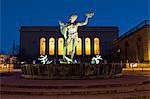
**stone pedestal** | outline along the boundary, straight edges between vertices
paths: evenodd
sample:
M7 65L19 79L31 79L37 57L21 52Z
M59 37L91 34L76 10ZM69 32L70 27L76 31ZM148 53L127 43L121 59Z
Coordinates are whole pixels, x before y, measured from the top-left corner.
M39 64L28 64L22 65L22 77L26 78L39 79L91 79L106 78L110 78L115 77L119 75L121 76L122 72L122 68L121 64L117 63L118 64L112 63L108 64L98 64L94 65L90 64L51 64L47 65Z

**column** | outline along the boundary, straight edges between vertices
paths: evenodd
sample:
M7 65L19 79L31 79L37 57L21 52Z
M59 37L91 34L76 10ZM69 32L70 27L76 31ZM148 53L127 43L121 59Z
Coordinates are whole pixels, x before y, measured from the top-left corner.
M94 53L94 37L89 38L91 39L90 42L91 40L90 44L91 42L90 46L91 44L91 54L93 57Z
M55 56L57 59L58 55L58 38L56 36L55 41L55 49L54 47L55 51Z
M80 38L82 39L82 56L84 59L85 53L85 38L84 37Z
M45 55L49 55L49 38L48 37L44 38L46 39L46 46Z

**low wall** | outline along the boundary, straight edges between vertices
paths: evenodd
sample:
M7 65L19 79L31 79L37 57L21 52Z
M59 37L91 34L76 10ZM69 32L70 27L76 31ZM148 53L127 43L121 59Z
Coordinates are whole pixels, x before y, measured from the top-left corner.
M92 79L103 78L107 78L120 77L122 74L122 64L118 63L113 63L109 64L99 64L95 65L87 64L54 64L56 65L52 64L47 65L39 64L25 64L21 66L22 72L22 77L26 78L39 79Z

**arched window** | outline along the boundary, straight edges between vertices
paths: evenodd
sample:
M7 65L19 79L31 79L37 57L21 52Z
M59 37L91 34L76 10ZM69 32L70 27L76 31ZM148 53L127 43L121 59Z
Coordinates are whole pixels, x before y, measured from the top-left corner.
M94 38L94 53L95 55L100 54L100 47L99 42L99 38Z
M50 38L49 41L49 55L54 55L55 43L55 39L54 38Z
M63 51L64 43L64 39L63 38L59 38L58 41L58 55L63 55Z
M85 41L85 53L86 55L90 55L91 53L91 47L90 38L86 38Z
M45 38L41 38L40 41L40 55L45 55L46 45L46 39Z
M82 55L82 42L81 38L78 38L77 42L76 51L77 56L78 55Z
M72 41L71 41L68 46L67 51L67 55L71 55L72 51Z

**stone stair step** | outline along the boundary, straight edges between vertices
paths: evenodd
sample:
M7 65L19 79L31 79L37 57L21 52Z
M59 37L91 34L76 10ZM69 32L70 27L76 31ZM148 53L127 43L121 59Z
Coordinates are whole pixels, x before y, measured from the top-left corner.
M118 83L114 84L97 84L99 83L95 84L97 83L91 84L84 84L86 85L80 84L71 84L65 85L61 84L63 85L59 84L59 85L56 84L52 85L54 84L50 85L38 85L34 84L30 85L26 84L1 84L1 87L5 87L20 88L29 88L44 89L69 89L73 88L77 89L86 88L108 88L119 87L123 87L136 86L148 84L150 84L150 81L145 81L141 82L137 82L127 83L122 83L118 84L120 83L116 84Z
M28 95L65 95L76 94L74 95L79 94L92 94L90 95L99 94L112 94L125 93L146 91L150 91L149 87L146 85L140 85L140 86L124 87L119 87L115 88L117 87L111 88L88 88L82 89L84 88L78 89L37 89L39 90L32 88L33 89L29 88L13 88L5 87L1 87L1 94L14 94L25 95L23 94Z

